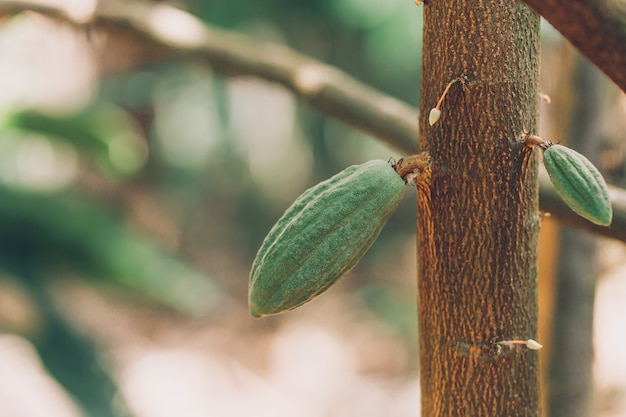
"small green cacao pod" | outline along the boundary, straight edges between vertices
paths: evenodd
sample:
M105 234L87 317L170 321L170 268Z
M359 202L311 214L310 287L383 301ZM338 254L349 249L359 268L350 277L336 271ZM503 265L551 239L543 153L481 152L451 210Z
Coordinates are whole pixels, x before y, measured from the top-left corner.
M592 163L585 157L579 153L562 145L552 144L545 149L543 156L544 165L556 190L561 197L574 212L596 224L604 226L610 225L612 220L612 208L609 200L607 186L602 176Z
M259 250L252 267L249 285L249 307L251 315L257 317L280 313L300 306L326 290L342 276L351 270L374 242L385 224L400 202L405 188L404 182L389 163L380 159L347 168L328 180L322 182L304 192L286 211L270 231Z

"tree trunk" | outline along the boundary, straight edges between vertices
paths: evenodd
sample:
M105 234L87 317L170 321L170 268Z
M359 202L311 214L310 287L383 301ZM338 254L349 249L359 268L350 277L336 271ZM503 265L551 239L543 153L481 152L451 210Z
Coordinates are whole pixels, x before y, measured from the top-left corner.
M548 364L549 373L547 383L547 417L587 417L593 415L593 377L592 373L593 353L593 320L596 279L600 271L598 260L598 239L593 235L564 226L560 233L560 251L555 286L556 298L554 304L550 353ZM556 99L554 104L566 110L564 124L569 127L561 130L567 138L567 145L587 156L596 166L600 166L599 154L600 146L600 125L606 106L603 99L608 83L593 65L572 49L568 49L570 57L561 54L562 60L571 61L573 68L561 85L565 92L559 103Z
M432 155L432 175L430 186L418 191L418 287L422 414L428 417L461 416L517 416L530 417L539 415L538 354L519 345L497 345L498 341L535 338L537 329L537 310L536 249L539 224L536 156L528 154L521 141L522 131L536 132L538 110L539 17L518 0L431 0L424 8L424 39L421 89L420 146ZM453 84L442 106L441 119L431 127L428 123L428 116L448 82L464 74L466 81Z

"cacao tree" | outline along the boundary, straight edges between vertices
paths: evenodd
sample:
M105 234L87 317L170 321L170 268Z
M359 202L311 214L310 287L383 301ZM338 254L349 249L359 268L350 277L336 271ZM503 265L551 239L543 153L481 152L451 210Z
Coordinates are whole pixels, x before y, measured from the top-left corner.
M520 348L499 352L496 343L503 340L535 338L537 333L536 252L539 221L535 157L526 166L521 135L524 131L536 132L538 111L539 41L539 17L521 2L496 1L431 2L425 8L420 120L420 146L429 151L433 160L433 173L429 190L418 195L418 290L422 412L424 416L490 415L539 416L538 360L536 352ZM452 88L443 104L441 121L430 127L426 122L426 114L448 81L462 74L469 80Z
M143 9L103 6L93 15L95 24L123 26L170 53L200 56L215 68L229 75L254 75L284 85L318 108L379 136L410 154L418 148L420 164L413 160L402 174L403 160L393 164L403 180L417 186L418 295L422 408L423 416L539 416L538 354L521 346L538 347L533 340L537 334L537 239L540 228L538 166L540 148L556 150L543 142L528 142L537 132L539 92L539 15L521 1L490 0L428 1L423 5L424 25L419 130L411 109L354 82L335 70L284 49L268 48L213 32L188 16L184 17L202 36L191 38L172 36L145 22ZM616 69L623 58L624 26L612 25L587 40L565 17L573 16L576 24L591 14L590 24L610 15L593 12L606 9L607 1L573 2L576 7L566 7L557 0L543 2L527 1L550 20L616 82L624 89L623 72ZM58 10L17 1L6 3L7 9L31 8L70 21L75 18ZM603 54L595 45L603 37L617 46L618 54ZM571 171L581 166L579 156L569 154L577 164ZM554 204L556 216L567 211ZM602 184L595 182L584 187L599 188ZM606 226L606 216L595 222ZM303 196L306 202L317 190Z

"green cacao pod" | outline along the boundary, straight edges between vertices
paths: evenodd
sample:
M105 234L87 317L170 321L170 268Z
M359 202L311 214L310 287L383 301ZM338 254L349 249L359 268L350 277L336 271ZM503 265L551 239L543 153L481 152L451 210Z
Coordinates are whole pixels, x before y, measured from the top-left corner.
M264 241L252 266L249 285L249 309L252 316L259 317L283 312L297 307L307 302L327 289L341 277L353 268L377 238L382 228L401 201L405 186L404 182L389 163L381 160L375 160L359 165L351 166L329 179L305 191L287 210L273 227Z
M592 163L585 157L579 153L562 145L552 144L545 149L543 156L544 165L556 190L561 197L574 212L596 224L604 226L610 225L612 220L612 209L609 198L607 186L602 176Z

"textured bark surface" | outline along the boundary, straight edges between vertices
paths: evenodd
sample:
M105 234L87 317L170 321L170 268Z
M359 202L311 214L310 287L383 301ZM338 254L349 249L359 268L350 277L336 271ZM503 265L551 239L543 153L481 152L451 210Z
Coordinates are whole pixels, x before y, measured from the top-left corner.
M537 124L538 100L539 17L521 2L508 0L430 1L424 8L425 17L420 122L420 146L431 153L432 161L431 187L418 192L418 287L422 414L429 417L458 416L539 416L538 354L519 345L499 350L498 341L535 338L537 329L536 247L539 224L536 170L537 158L533 155L525 161L521 135L524 130L534 132ZM433 126L427 125L428 114L448 82L464 73L468 81L453 85L441 108L441 119Z
M525 0L526 3L539 13L549 22L573 45L601 70L624 91L626 91L626 39L626 2L619 0Z

